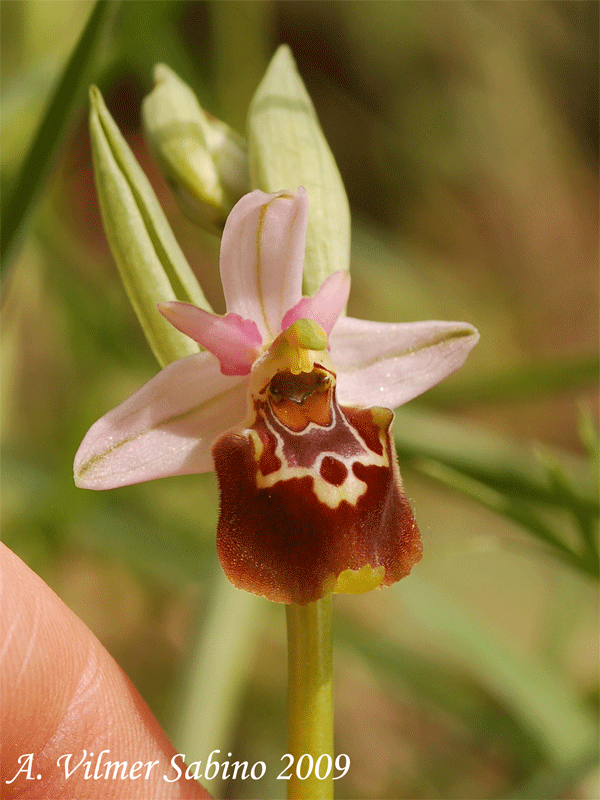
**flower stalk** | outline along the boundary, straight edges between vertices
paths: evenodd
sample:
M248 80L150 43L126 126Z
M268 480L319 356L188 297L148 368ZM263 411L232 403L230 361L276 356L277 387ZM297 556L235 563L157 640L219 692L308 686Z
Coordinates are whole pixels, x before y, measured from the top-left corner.
M333 735L333 690L332 667L333 658L332 635L332 594L315 602L304 605L290 604L286 606L288 647L288 752L292 757L288 787L288 800L301 800L307 798L318 800L331 800L333 796L333 766L334 762ZM321 779L318 774L328 776Z

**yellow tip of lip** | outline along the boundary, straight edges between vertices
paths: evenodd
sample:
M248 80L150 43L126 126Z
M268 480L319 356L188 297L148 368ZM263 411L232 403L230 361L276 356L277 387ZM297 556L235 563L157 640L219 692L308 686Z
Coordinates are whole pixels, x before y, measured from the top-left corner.
M333 593L361 594L376 588L380 586L385 576L385 569L383 565L373 568L371 565L367 564L358 570L347 569L340 573L332 590Z

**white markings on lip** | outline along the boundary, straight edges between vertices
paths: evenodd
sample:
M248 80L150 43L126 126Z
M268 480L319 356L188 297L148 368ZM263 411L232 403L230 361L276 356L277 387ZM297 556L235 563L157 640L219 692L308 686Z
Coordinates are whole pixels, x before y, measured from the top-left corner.
M390 468L385 442L380 434L382 453L378 454L370 449L358 432L350 423L333 398L332 400L332 422L326 428L311 422L302 432L292 431L279 421L267 404L262 404L258 412L267 431L276 443L274 454L282 466L266 475L258 469L256 476L256 485L258 489L270 488L281 481L307 477L312 478L313 491L319 501L334 510L345 500L353 506L367 490L367 484L355 475L352 467L357 464ZM315 449L319 453L311 460L304 458L305 463L291 464L288 454L298 455L298 438L306 436L323 436L323 446ZM322 478L321 469L324 459L330 457L346 468L346 475L341 484L336 485ZM259 462L264 446L256 430L251 428L247 431L253 443L255 461ZM340 427L344 429L340 437L344 446L340 450L328 449L326 443Z

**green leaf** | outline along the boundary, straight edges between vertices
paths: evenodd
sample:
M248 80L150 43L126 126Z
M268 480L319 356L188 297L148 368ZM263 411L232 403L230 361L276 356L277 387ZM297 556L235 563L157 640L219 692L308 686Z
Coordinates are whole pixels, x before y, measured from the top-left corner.
M590 408L583 403L579 405L577 421L579 437L587 452L590 464L593 471L595 486L598 492L600 489L600 441L598 433L598 429Z
M423 402L443 405L447 407L486 402L497 402L551 395L564 391L593 385L598 382L600 367L599 356L595 353L578 357L542 361L538 359L532 363L521 365L486 376L481 376L473 379L441 384L430 391L424 398Z
M588 775L598 768L599 756L597 747L593 746L588 750L583 751L575 757L559 767L545 767L537 771L522 784L509 793L503 796L503 800L557 800L566 796L572 796L570 793L575 786Z
M83 101L92 73L101 55L107 48L119 3L108 0L98 0L83 32L63 72L52 96L49 100L47 110L13 185L13 191L2 208L0 255L2 272L7 267L14 256L28 220L48 174L57 150L61 143L68 124Z
M574 477L573 491L568 498L557 494L544 465L537 456L534 449L471 424L462 423L440 414L405 406L396 410L395 441L402 462L418 456L439 462L500 492L525 500L546 503L549 507L561 506L598 516L599 509L598 498L587 462L560 453L560 461L568 466Z
M465 494L491 510L517 523L551 547L552 553L574 567L598 579L598 559L591 554L586 557L572 550L561 538L561 533L555 531L537 511L523 501L497 491L480 482L438 462L426 460L418 460L414 466L423 473Z
M379 632L377 636L365 635L364 629L357 628L355 623L337 619L334 628L336 642L351 648L387 681L393 680L396 685L408 688L414 698L414 702L419 705L429 714L434 713L453 716L474 733L479 745L483 747L496 746L500 741L518 762L526 766L539 760L540 754L539 743L516 719L483 692L477 682L456 671L444 656L437 657L429 653L425 655Z
M443 416L404 407L396 411L395 437L400 463L409 463L417 470L459 491L522 526L552 548L552 553L571 565L597 579L599 567L596 533L598 513L598 500L588 462L547 449L542 453L538 448L526 447L473 426L451 421ZM572 543L569 520L562 511L569 513L581 543Z
M219 568L210 594L207 616L200 630L188 663L179 702L180 710L172 739L179 753L209 753L215 749L227 750L240 709L241 700L260 635L259 629L268 606L262 599L233 587ZM202 782L216 797L219 781L218 775L214 780Z
M565 764L589 751L596 741L597 729L594 717L551 665L532 656L527 658L520 654L507 642L502 641L493 627L470 611L463 608L435 587L413 574L402 588L402 612L410 617L433 638L439 648L448 653L495 697L504 703L538 741L554 764Z

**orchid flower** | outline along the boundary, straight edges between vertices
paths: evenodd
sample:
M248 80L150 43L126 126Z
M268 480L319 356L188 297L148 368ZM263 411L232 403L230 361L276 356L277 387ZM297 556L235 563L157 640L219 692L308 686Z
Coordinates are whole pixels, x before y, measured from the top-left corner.
M296 194L252 192L242 197L228 216L221 243L220 270L228 314L220 317L186 303L170 302L158 305L163 316L206 350L174 362L90 428L75 457L75 481L80 488L107 489L178 474L199 473L216 469L220 491L220 513L216 547L226 575L234 585L278 602L306 604L335 591L356 593L392 583L408 574L421 555L420 536L402 485L391 436L392 408L411 400L459 368L478 339L477 330L465 323L435 321L401 324L370 322L342 316L350 290L350 275L343 270L329 275L313 297L302 297L301 289L308 207L307 194L301 187Z

